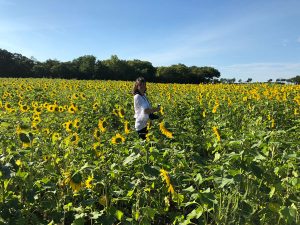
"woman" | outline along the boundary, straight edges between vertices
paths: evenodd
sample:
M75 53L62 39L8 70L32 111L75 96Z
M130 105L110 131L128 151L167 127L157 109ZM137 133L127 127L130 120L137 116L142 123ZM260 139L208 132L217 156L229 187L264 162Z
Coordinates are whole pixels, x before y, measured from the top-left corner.
M146 82L144 78L142 77L138 77L140 78L137 78L133 89L134 99L134 104L135 116L134 114L135 122L135 128L138 133L139 137L144 140L146 139L146 135L148 132L147 127L147 123L149 119L149 114L156 112L157 112L161 109L159 107L155 108L152 108L150 103L146 97L145 93L146 91Z

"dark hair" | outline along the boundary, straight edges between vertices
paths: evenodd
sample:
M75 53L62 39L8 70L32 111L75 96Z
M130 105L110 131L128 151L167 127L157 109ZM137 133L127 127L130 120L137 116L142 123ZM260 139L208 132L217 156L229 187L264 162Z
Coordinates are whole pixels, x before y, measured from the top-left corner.
M138 77L135 82L132 93L133 95L137 94L141 94L140 93L138 89L138 84L141 83L146 83L146 81L144 77Z

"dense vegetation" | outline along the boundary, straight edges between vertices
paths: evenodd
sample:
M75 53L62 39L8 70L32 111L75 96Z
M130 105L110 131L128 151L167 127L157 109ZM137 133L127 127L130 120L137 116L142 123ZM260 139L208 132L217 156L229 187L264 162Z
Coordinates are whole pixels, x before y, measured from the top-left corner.
M134 124L133 113L132 82L110 81L87 81L51 79L0 79L0 224L196 224L300 224L300 180L299 176L300 148L300 85L259 84L237 85L212 84L200 85L148 83L148 97L154 105L161 104L160 119L149 125L150 133L146 141L139 140L136 133L132 128Z
M133 60L121 60L115 55L111 56L111 58L106 60L97 60L95 56L89 55L85 55L68 62L61 62L57 60L53 60L49 59L44 62L40 62L33 58L31 59L16 53L11 53L5 50L0 49L0 77L13 77L54 78L94 80L134 80L139 76L144 76L148 81L174 83L207 83L211 82L216 78L220 77L220 72L212 67L200 67L194 66L188 67L183 64L174 65L167 67L154 67L149 61Z

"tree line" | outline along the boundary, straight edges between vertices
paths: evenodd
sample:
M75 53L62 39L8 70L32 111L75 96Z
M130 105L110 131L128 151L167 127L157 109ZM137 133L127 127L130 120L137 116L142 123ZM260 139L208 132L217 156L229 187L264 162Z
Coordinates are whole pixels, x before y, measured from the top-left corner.
M201 67L193 66L189 67L183 64L180 64L168 66L154 67L151 62L134 59L135 60L123 60L118 58L117 55L112 55L110 59L104 60L98 60L94 55L85 55L77 58L71 61L63 62L54 59L49 59L44 62L41 62L32 57L28 58L20 54L8 52L9 51L0 48L0 77L14 77L23 78L27 77L40 78L52 78L73 79L96 80L135 80L137 77L142 76L146 78L146 80L154 82L179 83L210 83L216 81L220 76L220 72L216 69L212 67Z

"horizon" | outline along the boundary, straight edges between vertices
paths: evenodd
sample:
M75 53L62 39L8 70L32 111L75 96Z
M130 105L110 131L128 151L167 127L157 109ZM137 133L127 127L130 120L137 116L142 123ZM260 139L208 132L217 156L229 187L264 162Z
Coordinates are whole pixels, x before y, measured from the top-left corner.
M181 63L187 66L212 67L221 72L221 78L246 80L251 77L253 82L264 82L270 79L288 79L300 75L300 33L297 29L300 25L300 2L295 0L281 1L252 1L242 2L235 0L225 1L200 1L192 0L188 2L174 1L169 0L162 2L155 0L151 2L134 0L126 3L121 1L115 0L109 2L101 1L59 1L43 2L32 0L25 2L14 0L0 0L0 47L10 52L21 54L29 58L33 57L42 62L48 59L56 59L63 62L69 61L84 55L93 55L99 60L109 59L113 55L117 55L120 59L149 61L154 67L175 65Z

